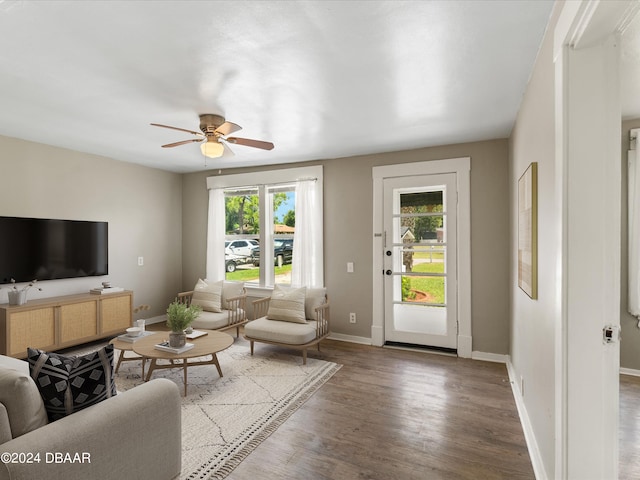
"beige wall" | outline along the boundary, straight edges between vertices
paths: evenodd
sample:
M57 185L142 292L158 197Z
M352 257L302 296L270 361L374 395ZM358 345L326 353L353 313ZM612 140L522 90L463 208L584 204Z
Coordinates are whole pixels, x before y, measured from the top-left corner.
M84 292L106 280L135 291L135 304L148 303L154 308L144 316L160 315L178 291L191 288L197 278L204 276L208 196L205 179L216 171L179 175L73 151L0 136L0 215L109 221L110 235L110 276L42 282L43 292L30 292L30 298L45 297ZM341 334L367 338L371 337L372 287L372 185L371 170L373 166L468 156L472 158L471 184L472 216L472 295L474 350L502 354L507 353L509 346L508 313L508 205L507 140L495 140L475 143L306 163L324 164L325 173L325 280L331 296L334 330ZM348 324L348 313L357 312L358 324ZM355 273L346 274L347 261L355 262ZM6 289L0 289L0 303L6 302ZM144 256L145 266L137 267L137 256ZM222 172L237 173L248 169Z
M621 326L620 363L621 368L640 370L640 330L638 326L638 319L632 316L628 311L628 242L627 238L628 232L628 208L627 204L628 184L627 154L629 147L629 130L633 128L640 128L640 119L635 119L622 122L622 143L621 147L622 177L621 213L622 217L621 242L621 303L620 308L621 316L620 320Z
M555 197L555 133L553 41L553 33L559 10L556 5L523 100L510 141L510 165L511 245L510 249L511 267L510 293L511 297L511 342L510 357L517 383L524 382L524 394L521 398L525 406L548 478L555 478L555 420L554 416L555 394L555 342L557 323L560 319L555 317L556 295L556 261L558 238L557 226L559 222L558 201ZM533 300L517 286L518 207L517 181L532 161L538 164L538 300Z
M181 175L116 161L93 155L0 136L0 215L102 221L109 221L109 275L105 277L92 277L41 282L42 292L31 290L28 298L47 297L85 292L107 279L117 286L133 290L135 306L144 303L152 305L152 310L145 313L145 317L160 315L181 287L182 186ZM7 303L7 289L0 290L0 303ZM144 267L137 267L137 256L144 256Z
M505 139L482 142L311 162L304 165L319 164L324 165L324 203L325 281L331 300L332 330L337 333L358 337L370 338L372 318L372 194L372 166L471 156L471 201L473 350L506 355L509 349L508 300L509 283L508 170L508 144ZM184 227L183 288L192 288L198 278L204 275L206 252L206 222L208 198L205 178L218 172L212 171L183 175L183 223ZM349 312L356 312L358 321L355 325L348 322ZM346 262L354 262L355 273L346 273ZM224 170L222 174L241 173L249 169Z

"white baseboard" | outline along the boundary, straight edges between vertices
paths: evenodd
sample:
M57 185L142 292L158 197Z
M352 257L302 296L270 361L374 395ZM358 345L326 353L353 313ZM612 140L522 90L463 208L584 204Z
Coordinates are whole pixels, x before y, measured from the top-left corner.
M513 366L509 359L506 364L512 390L523 430L536 480L548 480L544 467L540 451L521 393L518 388L519 383L516 379L517 375Z
M632 376L640 377L640 370L625 368L620 368L619 371L620 374Z
M328 338L330 339L354 343L368 345L372 345L371 338L355 336L343 334L332 332Z
M485 352L473 351L470 357L474 360L478 360L498 363L507 364L509 360L509 355L491 353Z

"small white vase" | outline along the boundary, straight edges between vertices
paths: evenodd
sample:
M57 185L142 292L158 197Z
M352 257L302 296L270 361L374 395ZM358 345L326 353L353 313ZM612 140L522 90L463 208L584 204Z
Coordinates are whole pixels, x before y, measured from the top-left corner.
M27 291L23 290L10 290L8 293L9 305L22 305L26 303L26 297Z

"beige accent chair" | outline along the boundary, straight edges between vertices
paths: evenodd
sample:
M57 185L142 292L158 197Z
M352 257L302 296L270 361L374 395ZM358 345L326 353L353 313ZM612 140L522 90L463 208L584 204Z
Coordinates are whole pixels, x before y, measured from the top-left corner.
M212 309L220 311L212 311L204 303L203 310L191 326L196 329L200 328L203 329L224 331L236 328L236 336L240 336L240 327L244 325L248 322L246 311L246 302L247 294L243 284L238 282L233 282L223 281L220 308ZM184 303L190 306L192 303L199 304L194 299L194 291L180 292L177 298L179 302Z
M244 338L250 342L251 355L253 355L255 342L277 345L302 350L303 364L306 364L308 348L316 345L320 352L320 342L330 334L330 310L325 288L306 288L302 300L302 304L300 308L300 296L296 299L287 298L281 299L276 298L279 287L275 286L273 296L264 298L252 302L254 319L246 324L244 328ZM275 301L279 303L278 307L274 309Z
M25 361L0 355L0 452L5 452L0 461L0 480L21 479L50 479L81 480L90 479L113 480L131 479L150 480L179 478L181 469L181 400L177 385L168 379L155 379L53 422L48 421L43 401L36 385L29 373L29 364ZM69 455L73 462L54 462L56 453ZM34 461L37 454L40 462Z

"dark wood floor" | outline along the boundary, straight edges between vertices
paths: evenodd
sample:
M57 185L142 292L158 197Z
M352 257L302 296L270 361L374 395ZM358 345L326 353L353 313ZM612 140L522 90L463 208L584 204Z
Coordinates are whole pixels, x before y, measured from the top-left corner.
M627 375L620 375L620 382L619 453L619 480L628 480L640 478L640 377L636 377Z
M267 439L229 475L229 479L397 479L448 479L533 479L534 475L505 367L501 364L462 359L434 354L373 347L329 340L322 343L322 352L312 351L309 355L342 364L342 368L274 433ZM256 356L261 350L278 347L256 344Z
M322 343L322 352L311 351L309 355L342 364L343 368L273 434L233 471L229 479L368 479L513 479L534 477L512 394L505 365L467 360L427 353L379 348L328 340ZM619 480L640 479L640 377L620 375L620 392ZM257 344L258 350L276 347ZM152 325L151 329L165 329L159 325Z
M447 479L535 479L505 366L501 364L468 360L428 353L374 347L330 340L322 342L322 352L310 351L309 356L339 363L344 366L295 413L239 465L227 478L231 480L312 479L428 480ZM640 377L620 375L619 480L640 479ZM279 347L256 344L256 356L264 349ZM164 324L149 325L152 330L165 330ZM235 341L249 344L241 338Z

